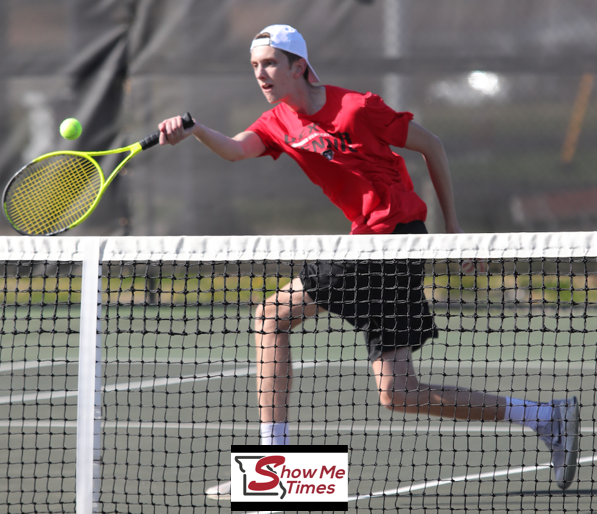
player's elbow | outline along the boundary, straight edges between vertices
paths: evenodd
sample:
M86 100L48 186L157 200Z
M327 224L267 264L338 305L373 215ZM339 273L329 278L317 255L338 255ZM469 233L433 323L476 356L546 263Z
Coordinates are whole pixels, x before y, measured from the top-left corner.
M246 159L246 153L242 147L235 146L230 148L225 152L220 155L229 162L235 162L240 161Z
M392 411L401 411L405 412L407 408L408 404L408 395L407 391L394 390L390 391L386 390L379 390L380 405Z
M430 134L426 139L425 144L422 149L421 153L426 156L435 155L439 153L446 153L442 142L440 138L434 134Z
M429 157L435 154L445 152L442 141L436 135L422 127L411 121L409 127L408 137L406 141L405 148L409 150L415 151L421 154L425 157Z
M223 156L223 157L230 162L235 162L240 161L246 159L250 156L249 153L245 147L241 142L235 142L235 144L231 146L228 150Z

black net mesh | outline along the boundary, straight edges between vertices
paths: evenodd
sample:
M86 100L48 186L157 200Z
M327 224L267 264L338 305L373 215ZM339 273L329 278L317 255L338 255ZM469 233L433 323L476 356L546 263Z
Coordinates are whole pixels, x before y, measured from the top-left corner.
M5 512L73 512L75 499L76 437L80 296L81 279L80 266L73 262L24 262L1 262L2 284L1 288L0 408L0 501Z
M594 257L495 258L485 262L430 257L425 259L347 260L109 261L102 264L100 488L96 509L102 512L229 512L230 497L212 491L231 477L230 446L260 444L260 417L273 409L285 410L291 445L347 445L349 454L349 512L482 512L588 512L593 509L595 396L595 331L597 327L597 262ZM0 497L8 512L74 512L75 493L78 318L81 276L76 263L7 262L3 264L2 349L0 371L0 453L5 484ZM525 411L525 424L501 420L505 400L514 420L516 400L546 404L553 414L548 423L538 411ZM287 366L275 386L283 399L268 401L267 362ZM423 347L414 352L410 363L389 345L406 341ZM368 360L381 340L383 359L392 365L381 372ZM254 350L273 338L274 359ZM302 278L311 296L305 296L297 286ZM317 285L317 290L307 287L309 276ZM289 335L290 357L284 351ZM575 422L577 403L581 426Z

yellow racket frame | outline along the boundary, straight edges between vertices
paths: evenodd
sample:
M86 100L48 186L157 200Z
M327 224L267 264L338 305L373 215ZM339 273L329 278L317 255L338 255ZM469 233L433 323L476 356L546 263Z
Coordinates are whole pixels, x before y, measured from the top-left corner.
M117 175L127 164L132 158L143 150L142 143L138 142L126 147L105 151L86 152L76 151L59 151L46 154L35 159L13 176L6 189L8 190L16 177L26 168L31 165L52 157L57 156L70 155L82 157L86 159L93 164L97 171L100 179L100 187L95 199L85 213L74 222L68 226L60 230L46 235L56 235L77 226L89 217L100 201L105 191ZM109 155L123 153L130 152L118 165L107 178L104 172L98 162L93 158ZM5 215L10 224L20 233L26 235L31 235L24 232L15 226L7 211L6 201L3 206Z
M118 174L134 156L141 152L158 144L160 136L160 132L156 131L144 139L126 147L104 151L85 152L77 151L59 151L46 154L35 159L16 173L8 183L4 191L3 198L3 206L5 217L17 232L26 235L55 235L63 232L78 225L87 219L96 207L101 199L105 191ZM55 156L67 156L69 155L82 157L91 162L96 169L100 179L100 187L94 200L88 209L73 222L67 226L53 232L46 231L44 232L39 231L35 232L31 229L29 232L25 232L17 227L9 215L8 211L6 198L11 186L23 171L33 164ZM130 152L118 165L107 178L98 162L94 158L108 155L124 153ZM184 129L189 129L195 125L194 121L191 115L187 111L182 117L182 125ZM43 218L40 215L38 219ZM48 222L46 226L51 225Z

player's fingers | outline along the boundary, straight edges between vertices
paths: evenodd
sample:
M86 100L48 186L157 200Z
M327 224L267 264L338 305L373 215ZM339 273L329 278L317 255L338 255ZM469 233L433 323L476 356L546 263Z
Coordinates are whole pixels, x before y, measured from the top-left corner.
M175 133L176 129L175 123L174 123L173 119L169 119L166 123L166 129L167 133L169 136Z
M162 121L158 126L160 132L159 143L162 145L174 145L178 142L173 134L172 127L170 119Z
M471 274L474 270L474 266L473 262L469 259L464 259L461 266L462 271L466 274Z
M193 133L193 126L185 130L181 115L176 117L167 119L161 122L158 126L160 133L160 137L159 141L161 145L167 145L169 144L174 146L186 138Z
M171 134L176 138L177 142L182 141L185 137L185 130L183 124L182 118L180 116L170 119L170 124Z
M193 125L185 129L183 117L179 116L173 121L175 121L174 125L176 126L176 132L180 135L181 141L185 139L193 133L195 128L196 121L193 118Z
M166 119L159 123L158 127L160 131L160 132L167 133L168 131L168 129L171 119Z
M168 136L167 132L165 131L161 131L160 134L159 141L160 145L172 145L176 143L174 142L173 141L172 136Z
M487 265L486 261L479 259L464 259L461 268L464 273L469 274L476 272L477 273L485 273L487 269Z
M172 120L171 126L172 128L172 132L173 136L177 138L177 142L180 142L184 140L188 137L193 134L195 126L188 127L190 128L185 128L183 119L180 115Z
M178 122L177 122L176 118L169 120L168 129L168 138L170 142L173 146L181 142L184 138L182 126L178 126Z

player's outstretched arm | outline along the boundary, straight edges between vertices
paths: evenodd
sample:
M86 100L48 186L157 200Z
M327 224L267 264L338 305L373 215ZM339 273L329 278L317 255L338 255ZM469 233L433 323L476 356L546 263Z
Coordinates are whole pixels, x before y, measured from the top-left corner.
M405 148L421 153L425 159L430 175L433 184L441 206L445 221L446 233L463 233L458 223L455 206L452 182L446 152L440 139L414 122L410 122L408 135ZM462 263L462 268L465 273L479 272L484 273L487 268L487 263L481 260L467 260Z
M424 158L444 216L446 232L451 233L458 233L462 232L457 219L452 182L446 152L440 139L433 134L414 122L410 122L408 134L405 148L421 153Z
M193 135L206 146L215 153L225 159L231 161L236 161L260 156L266 149L261 139L256 133L248 131L242 132L232 138L218 132L196 122L194 127L185 130L182 125L182 120L179 116L162 121L159 125L161 145L175 145L187 138Z

